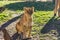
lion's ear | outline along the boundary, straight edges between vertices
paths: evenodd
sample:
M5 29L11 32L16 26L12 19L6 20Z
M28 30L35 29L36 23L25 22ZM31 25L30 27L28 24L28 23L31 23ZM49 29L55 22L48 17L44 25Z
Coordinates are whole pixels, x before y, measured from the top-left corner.
M34 11L34 7L32 7L33 13Z
M34 9L34 7L31 8Z
M22 8L25 10L26 10L27 7Z

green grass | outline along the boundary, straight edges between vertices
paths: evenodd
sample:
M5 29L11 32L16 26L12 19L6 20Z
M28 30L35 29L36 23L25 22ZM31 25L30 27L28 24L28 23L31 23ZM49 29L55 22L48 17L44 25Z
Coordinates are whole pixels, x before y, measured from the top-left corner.
M34 13L33 16L33 20L34 24L32 30L34 30L37 34L37 31L40 31L44 26L53 16L53 11L38 11ZM33 31L33 33L34 33L34 32Z
M9 10L6 8L5 9L2 13L0 11L0 24L2 24L7 21L11 19L13 14L18 14L22 11L20 10L15 10L17 11ZM5 7L3 6L10 4L11 3L20 2L18 1L0 1L0 7Z
M19 15L17 14L21 14L19 13L23 11L15 11L7 10L7 9L1 13L0 14L0 24L1 24L11 19L11 17L12 19L14 14L15 14Z
M33 18L33 24L34 22L32 30L32 34L36 34L38 30L39 32L43 27L50 19L50 17L51 19L53 15L53 11L36 11L35 13L34 11ZM19 14L21 11L22 10L19 11L15 11L7 10L7 9L1 13L0 14L0 24L2 24L7 21L11 19L12 18L14 17L11 15L15 14Z
M37 30L38 31L42 29L44 25L48 22L51 17L52 19L53 14L53 11L35 11L33 15L33 22L34 22L32 30L35 31ZM0 24L2 24L7 21L11 19L13 14L17 14L21 13L21 10L15 10L17 11L12 10L8 10L7 8L1 13L0 14ZM0 6L2 6L12 3L16 2L14 1L10 1L6 2L8 1L2 1L4 2L0 1ZM32 32L35 33L37 32Z
M46 36L52 37L48 35L45 35L41 34L40 30L41 31L42 28L43 30L44 25L49 22L49 21L53 16L53 11L40 11L36 10L32 16L33 16L33 22L32 33L31 31L32 35L38 34L36 33L39 33L42 38ZM0 24L4 24L2 23L6 22L12 18L13 18L14 13L15 14L19 14L23 11L21 10L10 10L6 8L1 14L0 12ZM12 3L16 2L14 1L15 2L11 1L7 2L8 1L2 1L4 2L0 1L0 6L2 6ZM40 40L44 40L46 39L42 39ZM60 28L59 26L58 28Z

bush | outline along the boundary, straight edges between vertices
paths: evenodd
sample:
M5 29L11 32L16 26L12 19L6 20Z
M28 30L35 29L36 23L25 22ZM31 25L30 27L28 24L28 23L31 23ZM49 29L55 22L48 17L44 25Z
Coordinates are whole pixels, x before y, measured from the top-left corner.
M4 6L7 8L13 10L23 10L23 7L29 7L34 6L35 8L35 10L44 11L48 11L49 10L50 11L54 9L54 3L50 2L15 2L17 3L12 3Z

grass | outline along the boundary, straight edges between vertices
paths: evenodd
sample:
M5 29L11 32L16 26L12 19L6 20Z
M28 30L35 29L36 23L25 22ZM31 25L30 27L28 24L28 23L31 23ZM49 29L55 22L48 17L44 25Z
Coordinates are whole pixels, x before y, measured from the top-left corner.
M40 11L36 10L32 16L33 16L33 22L32 33L31 31L32 35L38 34L36 33L39 33L42 38L46 37L44 36L49 36L50 38L50 36L46 34L47 35L42 34L41 31L43 28L49 21L53 16L53 11ZM0 12L0 25L6 22L15 16L12 15L16 14L18 15L23 11L21 10L10 10L6 8L1 14ZM1 2L3 1L0 1L0 6L3 6L11 3L15 3L17 1L8 1L10 2L5 1ZM45 40L46 39L41 39L41 40ZM60 28L59 25L58 28ZM58 17L58 19L59 19L59 18ZM57 26L57 25L56 24L56 26Z
M9 10L6 8L5 9L2 13L0 11L0 24L4 24L2 23L6 22L12 18L13 14L18 14L22 11L20 10L15 10L17 11ZM0 1L0 7L5 7L3 6L13 3L18 2L20 1L7 1L9 2L5 1Z
M42 29L44 25L48 22L51 17L52 19L53 13L53 11L35 11L33 15L33 20L34 24L32 30L35 31L37 30L38 31ZM15 11L6 9L1 13L0 14L0 24L2 24L7 21L11 19L13 14L17 14L21 13L21 10L17 10ZM2 6L12 3L16 2L17 1L12 1L10 2L11 1L6 2L8 1L2 1L4 2L0 1L0 6ZM35 33L34 31L33 33Z
M14 17L11 17L15 14L19 15L18 14L22 11L15 11L7 10L7 9L1 13L0 14L0 24L1 24L11 19L12 18Z
M33 20L34 24L32 29L36 31L39 31L43 28L46 23L53 17L53 11L38 11L34 13L33 16ZM37 33L38 32L36 32L36 33Z

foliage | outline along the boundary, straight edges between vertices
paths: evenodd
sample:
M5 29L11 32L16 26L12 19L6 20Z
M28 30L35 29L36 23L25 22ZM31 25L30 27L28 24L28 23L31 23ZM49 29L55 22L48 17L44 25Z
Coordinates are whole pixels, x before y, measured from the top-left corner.
M43 11L49 11L47 10L52 11L54 8L54 3L50 2L23 2L13 1L15 2L11 1L13 2L8 1L7 3L7 1L3 1L3 3L1 0L0 5L2 4L2 7L4 4L4 7L10 10L16 10L14 11L19 10L23 10L23 7L32 7L32 6L36 9L34 10ZM6 5L5 6L5 4L6 4Z

